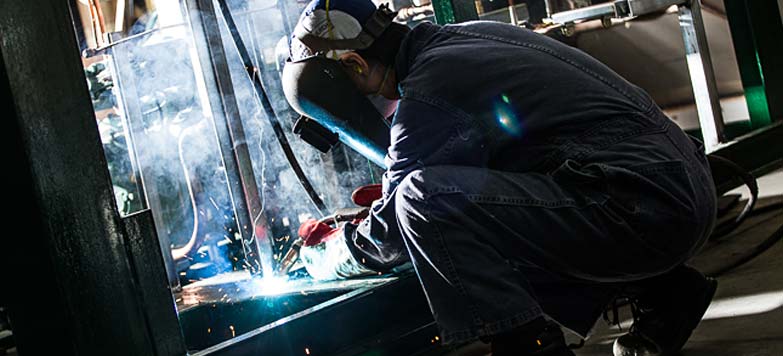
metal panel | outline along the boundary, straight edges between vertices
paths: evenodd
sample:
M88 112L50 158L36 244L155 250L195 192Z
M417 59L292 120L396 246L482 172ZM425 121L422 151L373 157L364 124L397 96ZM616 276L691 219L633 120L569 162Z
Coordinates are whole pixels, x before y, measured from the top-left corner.
M783 26L780 15L777 11L775 1L769 0L750 1L742 0L725 0L726 16L730 27L733 42L750 116L752 128L758 128L770 124L772 120L778 120L783 119L783 67L779 64L783 62L783 48L780 44L783 33Z
M0 79L13 97L11 110L4 110L8 142L14 144L9 153L17 157L12 166L13 194L22 194L24 202L17 213L12 212L11 221L25 227L27 231L2 240L2 251L7 254L17 280L8 284L9 310L20 355L52 354L67 355L155 355L126 252L123 229L116 206L81 63L66 2L51 0L32 2L4 1L0 3L0 46L5 74Z
M128 239L129 253L132 268L137 278L140 296L144 306L147 325L155 347L156 355L167 356L172 355L182 355L187 352L171 290L168 285L163 257L159 244L152 213L149 208L124 217L123 222Z
M426 299L416 276L411 273L392 282L373 289L361 289L348 293L309 310L290 317L282 321L239 336L226 342L200 352L196 355L256 355L263 354L285 356L303 355L307 353L329 355L409 355L420 354L437 346L433 338L437 333Z

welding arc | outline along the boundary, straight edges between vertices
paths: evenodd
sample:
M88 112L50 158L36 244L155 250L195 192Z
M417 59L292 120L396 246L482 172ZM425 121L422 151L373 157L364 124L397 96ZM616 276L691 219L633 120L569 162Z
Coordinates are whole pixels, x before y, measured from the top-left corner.
M321 198L317 193L301 167L290 145L280 122L272 106L260 77L259 69L254 65L247 49L238 31L237 27L230 10L225 0L218 0L221 11L225 20L234 43L239 53L241 59L253 84L255 92L260 100L263 108L279 144L290 166L312 202L322 216L328 215L328 210Z

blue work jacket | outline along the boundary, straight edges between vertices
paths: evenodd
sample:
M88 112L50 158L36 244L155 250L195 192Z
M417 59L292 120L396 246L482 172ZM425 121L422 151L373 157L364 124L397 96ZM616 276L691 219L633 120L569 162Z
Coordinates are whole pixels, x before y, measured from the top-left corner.
M388 169L383 178L383 198L374 204L371 215L357 227L348 226L346 237L354 255L371 269L384 270L407 261L407 254L395 220L394 203L395 188L410 172L429 166L444 165L477 167L512 172L551 172L566 160L590 157L590 153L627 138L657 129L656 121L667 120L647 94L589 55L555 40L522 28L500 23L479 21L445 26L423 23L414 28L403 41L394 66L401 98L391 126L391 145L385 160ZM615 162L635 159L618 154Z

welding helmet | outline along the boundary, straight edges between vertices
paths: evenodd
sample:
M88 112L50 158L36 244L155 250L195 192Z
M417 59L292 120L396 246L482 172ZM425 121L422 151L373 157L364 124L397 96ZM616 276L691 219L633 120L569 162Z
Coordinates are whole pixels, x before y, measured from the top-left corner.
M383 160L390 141L389 134L389 125L386 118L369 98L358 90L351 79L336 59L343 53L368 48L391 24L396 14L383 5L378 8L369 0L312 0L301 15L291 39L290 56L283 69L282 80L284 93L291 107L304 117L295 125L295 131L303 138L323 151L338 140L349 146L381 167L385 167Z

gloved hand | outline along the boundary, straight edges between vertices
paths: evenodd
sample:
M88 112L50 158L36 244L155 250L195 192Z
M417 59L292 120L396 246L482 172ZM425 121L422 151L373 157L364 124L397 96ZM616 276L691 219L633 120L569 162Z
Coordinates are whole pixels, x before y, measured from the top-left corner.
M382 197L382 186L379 184L373 184L371 185L367 185L360 187L353 191L351 198L354 203L359 206L366 207L370 207L374 201Z
M361 265L352 254L348 246L349 241L345 231L346 223L340 224L334 227L311 218L300 226L299 235L303 240L303 244L300 250L300 259L308 272L315 280L326 280L343 279L377 273Z
M301 224L298 231L299 236L303 239L303 246L314 246L332 239L338 238L342 230L342 226L337 227L333 227L323 222L313 219L309 219Z
M314 279L321 280L341 279L377 273L360 264L351 253L347 245L348 241L345 231L345 224L349 223L358 225L369 213L368 207L376 200L381 198L381 186L376 184L364 186L357 189L352 193L352 200L355 204L366 208L362 209L351 208L338 210L332 215L321 220L309 219L300 226L298 233L303 242L300 252L300 258L308 272Z

